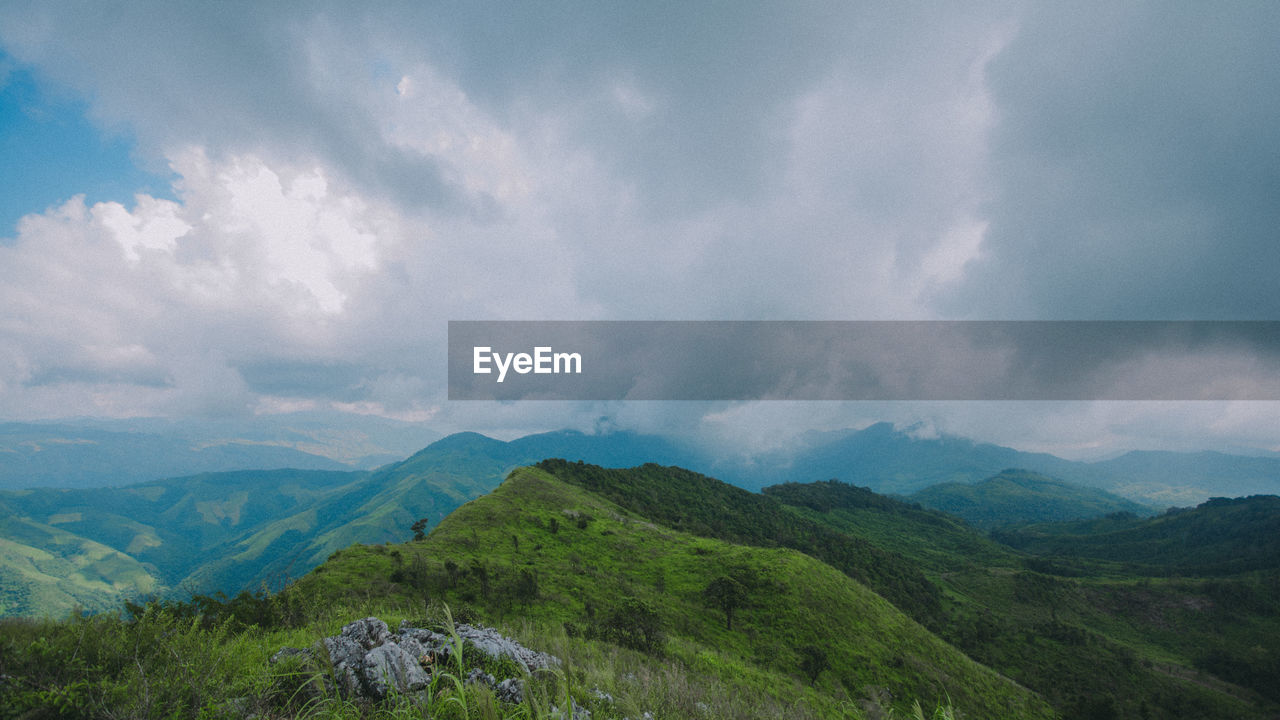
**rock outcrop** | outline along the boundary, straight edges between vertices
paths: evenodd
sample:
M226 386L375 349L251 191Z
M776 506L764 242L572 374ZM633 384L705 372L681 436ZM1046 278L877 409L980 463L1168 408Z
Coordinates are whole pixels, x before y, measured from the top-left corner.
M379 618L369 617L345 625L339 634L326 638L319 644L323 651L283 648L270 658L273 664L300 657L309 662L328 661L332 686L345 698L379 700L394 694L413 694L427 689L436 673L452 672L472 683L481 683L492 688L499 699L505 702L518 703L523 700L523 677L498 678L481 667L464 668L462 675L458 673L459 665L453 654L461 651L466 656L468 645L494 661L508 659L527 672L559 666L561 661L554 656L531 650L504 636L494 629L463 624L455 627L454 636L402 624L394 634Z

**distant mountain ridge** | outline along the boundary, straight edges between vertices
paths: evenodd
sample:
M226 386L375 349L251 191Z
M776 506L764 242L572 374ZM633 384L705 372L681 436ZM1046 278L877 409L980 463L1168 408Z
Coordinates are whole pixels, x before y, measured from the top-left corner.
M1150 452L1091 465L954 438L918 438L883 423L865 429L819 437L812 447L786 456L767 456L749 464L707 457L696 448L659 436L620 432L592 435L574 431L547 432L505 442L475 433L458 433L438 440L405 459L371 471L293 470L204 473L122 487L0 492L0 579L4 579L1 613L59 613L77 604L93 610L117 605L122 597L149 592L227 590L276 585L306 572L334 552L355 543L396 542L412 535L411 525L424 518L428 528L464 502L492 490L512 468L554 457L617 468L653 463L686 467L750 489L786 482L807 482L835 478L882 493L893 493L942 479L974 483L997 475L1006 467L1019 466L1093 488L1152 487L1150 478L1171 466L1165 479L1180 478L1177 492L1193 498L1230 494L1234 486L1267 487L1273 465L1280 478L1280 459L1197 453L1198 462L1182 467L1183 455ZM1019 517L1027 521L1141 510L1115 499L1074 515ZM1232 467L1247 469L1244 482L1231 480Z
M186 439L156 434L117 431L70 425L3 423L0 427L0 489L21 489L37 487L80 488L127 485L145 481L205 472L288 468L323 470L351 470L350 466L331 459L292 448L263 442L231 441L201 446Z
M926 507L955 515L980 528L988 529L1034 523L1073 520L1115 513L1127 513L1144 516L1154 514L1153 509L1097 488L1069 483L1025 470L1007 469L994 476L974 484L946 483L935 485L910 495L908 499Z
M1234 496L1280 492L1280 458L1204 452L1132 451L1112 459L1095 462L1072 461L1044 453L1030 453L953 436L921 438L882 422L863 429L816 434L806 446L796 451L769 453L748 465L723 462L711 463L707 472L752 490L788 481L805 482L835 478L882 493L907 495L941 483L976 483L1010 468L1020 468L1071 483L1099 488L1152 507L1191 506L1215 496Z
M596 434L564 430L530 435L507 442L487 438L489 451L517 463L559 457L590 460L617 467L653 462L691 468L753 490L785 482L808 482L835 478L882 493L907 495L943 482L975 483L1009 468L1022 468L1061 480L1102 489L1157 508L1195 505L1215 496L1237 496L1280 492L1280 458L1273 454L1235 455L1213 452L1133 451L1105 461L1081 462L950 436L922 437L886 422L860 429L807 434L802 447L747 456L743 454L718 455L681 439L626 431ZM364 417L341 418L303 413L243 423L229 421L182 424L165 421L83 422L76 424L0 423L0 488L117 486L143 481L221 471L283 468L337 470L371 469L406 458L434 435L418 425ZM478 442L474 433L460 433L444 438L452 443Z
M550 457L569 457L610 465L636 464L653 455L674 459L688 457L679 448L660 438L623 433L601 436L564 431L527 436L508 443L475 433L458 433L437 441L407 458L372 471L256 470L201 474L116 487L0 491L0 615L61 613L78 606L94 611L119 607L123 599L151 593L228 591L279 585L310 570L334 552L356 543L398 542L411 536L413 523L424 518L429 528L462 504L495 488L512 468Z

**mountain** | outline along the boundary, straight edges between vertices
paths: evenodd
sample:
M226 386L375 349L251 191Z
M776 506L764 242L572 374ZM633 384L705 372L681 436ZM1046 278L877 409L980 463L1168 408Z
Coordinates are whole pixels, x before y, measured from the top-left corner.
M954 516L838 481L830 480L816 483L787 483L764 488L762 492L787 506L788 510L832 529L861 539L910 559L928 576L937 578L960 567L1021 567L1021 556Z
M95 611L119 607L122 600L152 593L235 592L267 586L274 588L309 571L332 553L355 543L396 542L412 536L414 522L426 519L425 530L467 501L493 490L514 467L553 456L585 458L595 462L625 464L651 453L664 458L682 458L681 449L659 438L623 433L599 436L567 431L532 435L508 443L471 432L445 437L403 460L372 471L264 470L210 473L145 482L122 487L70 489L39 488L0 494L0 615L62 614L76 606Z
M880 493L907 494L943 482L973 483L991 476L1008 467L1030 467L1043 472L1072 467L1078 464L1048 454L1026 453L1008 448L952 436L918 437L882 421L863 429L810 434L806 445L798 450L768 454L756 460L751 469L717 467L715 473L745 487L756 489L788 481L806 482L834 478L857 485L865 485Z
M975 484L946 483L933 486L910 495L908 499L925 507L955 515L980 528L989 529L997 527L1095 517L1115 513L1149 515L1154 512L1147 507L1097 488L1084 487L1023 470L1007 469L998 474Z
M350 466L322 456L275 444L236 439L198 441L169 435L119 431L68 425L4 423L0 425L0 489L19 489L40 487L81 488L124 485L168 477L218 471L286 468L328 470L350 470Z
M546 460L534 468L517 470L494 493L462 506L420 543L345 549L287 592L328 602L356 602L363 592L399 603L426 596L487 620L561 624L589 637L630 637L611 627L631 598L657 613L679 651L708 644L722 654L711 666L741 676L747 667L795 674L798 647L813 646L847 669L846 642L860 648L854 676L827 675L826 684L865 701L868 684L900 696L933 698L922 687L937 682L959 707L980 716L1017 716L1017 712L991 710L989 703L929 674L950 652L934 644L941 641L1044 697L1062 718L1143 717L1260 718L1277 709L1262 675L1233 672L1248 657L1268 667L1272 657L1249 638L1280 633L1280 612L1266 579L1246 575L1212 579L1149 579L1143 586L1104 567L1078 567L1078 578L1036 572L1038 559L997 543L951 517L838 482L779 486L759 496L687 470L650 464L626 470ZM834 583L854 583L888 601L893 614L827 590ZM731 610L710 587L723 574L723 586L742 588ZM905 640L898 612L933 640ZM878 654L878 642L863 633L890 640L891 655ZM844 604L857 601L859 609L846 619ZM699 566L701 556L715 569Z
M1056 540L1059 554L1045 559L1002 544L950 516L839 482L779 485L764 490L801 516L891 550L915 562L946 599L938 634L972 657L1042 694L1067 718L1120 717L1247 717L1280 698L1273 680L1280 668L1280 651L1257 639L1280 637L1280 577L1274 555L1271 564L1204 565L1203 549L1194 545L1204 528L1200 521L1165 528L1166 538L1183 538L1183 543L1166 545L1166 561L1177 564L1158 573L1088 558L1091 546L1105 547L1116 537L1108 533L1118 524L1143 527L1156 523L1126 514L1075 523L1031 526L1032 539ZM1252 500L1211 502L1219 520L1240 525L1234 543L1274 544L1277 513L1271 502ZM1233 550L1205 531L1206 545L1218 548L1218 559L1228 558ZM1040 529L1056 527L1074 531L1049 536Z
M328 499L349 493L366 479L367 473L291 470L216 473L136 484L128 487L69 490L39 489L0 493L0 532L6 551L0 558L0 573L6 577L0 614L62 614L76 605L92 611L119 607L125 598L180 589L204 589L200 576L210 564L233 559L234 568L221 587L231 591L264 577L264 568L277 558L288 556L288 540L309 530L307 519ZM93 578L76 566L87 554L108 557L120 571ZM237 548L243 537L256 534L259 542L251 548Z
M393 542L411 536L413 523L424 518L428 528L462 503L493 489L512 468L554 457L615 467L651 462L700 468L719 466L739 468L725 475L737 485L752 477L788 481L876 475L889 487L913 486L939 476L973 478L987 464L1011 460L1037 461L1103 483L1095 465L1124 470L1123 457L1104 464L1075 463L952 438L917 438L883 423L860 431L824 436L811 449L794 454L795 462L775 455L775 470L761 470L770 463L712 462L694 449L661 437L625 432L590 435L572 431L541 433L506 442L469 432L440 439L406 459L364 473L302 470L205 473L114 488L0 492L0 576L7 580L4 613L61 613L76 605L93 609L115 606L121 598L153 592L229 592L281 584L308 571L335 551L354 543ZM1254 484L1264 484L1271 459L1211 455L1181 476L1190 484L1199 473L1228 471L1236 461L1253 468ZM1179 461L1180 455L1148 454L1148 473ZM85 443L53 443L50 447L94 447L90 435L106 431L80 428ZM1135 511L1134 505L1095 505L1091 512ZM902 550L885 532L879 546ZM58 454L37 442L38 454ZM119 568L119 577L102 574L105 568ZM96 569L80 567L96 556ZM944 471L945 463L957 463L955 472ZM148 437L125 434L132 442ZM137 452L146 457L145 441Z
M1190 509L1173 509L1157 517L1143 518L1121 513L1086 520L1036 524L999 533L997 538L1007 545L1040 556L1073 559L1084 558L1125 564L1127 572L1218 576L1253 571L1280 571L1280 497L1267 495L1232 499L1216 498Z
M1103 486L1121 495L1138 498L1156 507L1184 507L1201 503L1211 497L1234 497L1258 494L1280 494L1280 458L1272 456L1248 456L1209 452L1186 453L1162 451L1132 451L1113 459L1090 464L1059 476Z
M1160 568L1092 556L1110 532L1156 522L1118 514L1071 525L1071 533L1029 528L1060 543L1046 556L1000 544L954 517L840 482L788 483L754 494L692 471L653 464L614 470L576 461L550 460L511 470L492 491L460 505L421 539L345 546L277 593L135 605L127 618L109 614L40 622L0 620L0 708L88 707L120 714L261 714L265 716L422 714L411 697L358 708L336 696L306 650L268 662L284 646L304 648L362 617L448 630L452 621L490 625L566 660L557 671L530 677L526 688L560 707L591 709L593 717L864 718L894 716L933 717L1063 718L1171 717L1260 720L1280 713L1280 656L1269 639L1280 636L1280 570L1256 562L1207 575L1193 543L1167 542ZM452 492L471 493L475 477L521 454L511 444L468 433L444 439L398 465L360 476L351 488L338 482L324 502L341 511L315 524L333 528L356 527L364 514L412 499L424 485L439 489L437 511ZM1275 536L1276 499L1248 498L1169 515L1202 519L1160 527L1160 539L1193 538L1207 527L1234 528L1205 544L1225 558L1252 543L1268 558L1265 540ZM433 716L560 717L547 704L516 707L499 703L450 658L448 670L460 680L435 686ZM231 526L234 508L212 494L214 475L201 484L203 511ZM1150 538L1138 534L1123 543L1147 549ZM429 670L432 658L409 658Z
M616 468L654 462L697 469L751 490L791 481L807 482L836 478L884 493L908 494L945 482L974 483L1014 467L1109 491L1155 507L1190 506L1214 497L1280 492L1280 457L1211 453L1132 452L1107 461L1084 463L945 435L928 437L883 422L861 429L807 434L799 448L741 457L708 452L679 439L628 432L587 434L571 431L548 432L516 439L501 451L505 457L531 462L551 457L588 460ZM0 424L0 488L117 486L143 481L221 471L283 468L340 470L373 469L402 459L436 437L420 424L349 414L310 412L237 419L172 421L160 419Z
M1038 697L964 656L861 583L812 556L784 547L764 547L713 538L715 527L689 523L691 532L637 513L585 488L589 484L634 481L623 493L661 488L677 493L660 504L673 506L691 482L701 486L708 482L678 469L649 465L627 472L560 462L514 471L498 489L459 508L424 540L395 546L356 546L337 554L286 592L332 604L355 601L365 592L390 601L428 596L488 622L509 618L567 629L572 636L606 639L648 653L663 654L666 664L696 668L715 677L745 679L753 695L763 690L807 716L837 716L841 698L873 707L913 698L928 706L947 699L975 717L1035 718L1053 715ZM772 500L750 511L742 506L742 518L768 518ZM801 670L808 656L822 659L818 672L807 678ZM731 521L720 529L730 533L751 532ZM684 513L685 520L713 517L714 513Z
M1019 468L1080 485L1099 488L1152 507L1190 506L1214 497L1280 492L1280 458L1204 452L1192 453L1133 451L1109 460L1093 462L1072 461L1043 453L1030 453L953 436L922 437L884 422L861 429L809 434L801 448L767 453L748 462L720 461L691 465L751 490L786 482L809 482L835 478L882 493L907 495L941 483L973 484L996 475L1006 468Z

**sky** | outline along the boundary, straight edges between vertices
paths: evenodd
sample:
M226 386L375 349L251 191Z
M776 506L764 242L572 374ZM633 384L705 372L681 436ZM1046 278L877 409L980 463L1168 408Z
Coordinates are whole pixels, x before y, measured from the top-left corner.
M367 414L507 436L562 427L607 427L685 435L745 452L795 441L804 431L863 426L878 420L1077 458L1133 448L1280 450L1280 404L1273 402L560 402L464 403L447 401L445 340L448 320L1280 320L1280 287L1280 6L1273 3L610 3L76 3L0 1L0 419L258 416L304 410Z

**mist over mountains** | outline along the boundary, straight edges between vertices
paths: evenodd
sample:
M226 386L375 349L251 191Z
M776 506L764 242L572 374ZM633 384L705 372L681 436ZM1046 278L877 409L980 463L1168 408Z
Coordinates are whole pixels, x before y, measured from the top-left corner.
M940 483L975 483L1014 467L1076 484L1100 488L1155 508L1194 505L1216 496L1230 497L1280 491L1280 458L1269 455L1241 455L1213 452L1131 451L1117 457L1095 462L1070 461L1047 453L1026 452L956 436L921 437L883 422L860 429L808 434L800 447L755 455L715 453L685 438L619 431L590 434L567 430L539 433L504 442L473 433L457 433L441 440L442 449L466 447L519 464L557 456L621 468L648 462L692 468L754 491L779 482L837 479L884 493L908 495ZM75 488L114 486L208 472L270 469L369 470L402 460L438 437L418 424L357 416L344 426L320 414L294 414L245 422L132 421L0 424L0 490L42 487Z

